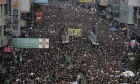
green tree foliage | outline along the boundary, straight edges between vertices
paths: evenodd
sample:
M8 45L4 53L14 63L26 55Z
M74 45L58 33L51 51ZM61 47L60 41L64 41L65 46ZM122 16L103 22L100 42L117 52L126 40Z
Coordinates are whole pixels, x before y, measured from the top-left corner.
M140 68L140 54L137 54L133 55L134 58L132 62L133 67L137 72Z

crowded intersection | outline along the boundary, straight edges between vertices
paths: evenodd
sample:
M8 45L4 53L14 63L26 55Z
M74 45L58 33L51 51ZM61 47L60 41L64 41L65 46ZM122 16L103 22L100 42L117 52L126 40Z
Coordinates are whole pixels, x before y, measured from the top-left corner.
M139 78L140 74L133 70L130 61L131 53L135 53L138 51L127 48L125 43L126 37L119 28L114 31L112 31L108 28L115 27L115 23L112 21L108 21L100 16L100 12L96 8L92 9L93 8L86 9L81 5L77 5L67 2L60 2L56 3L49 3L49 5L45 5L42 7L43 11L42 21L37 23L36 26L29 29L25 29L26 33L26 38L49 38L49 49L43 48L45 49L35 48L27 48L19 49L16 53L11 54L12 58L6 58L7 62L6 64L7 68L6 75L5 73L2 78L3 83L0 84L140 84ZM89 32L95 32L96 29L98 42L99 46L97 43L93 43L89 37L91 33ZM66 35L65 34L69 35L68 39L68 43L62 42L62 35ZM70 35L69 29L77 30L79 34L75 35ZM133 73L132 76L126 75L124 71L130 71ZM22 62L19 57L22 51ZM91 12L96 12L96 14L92 14Z

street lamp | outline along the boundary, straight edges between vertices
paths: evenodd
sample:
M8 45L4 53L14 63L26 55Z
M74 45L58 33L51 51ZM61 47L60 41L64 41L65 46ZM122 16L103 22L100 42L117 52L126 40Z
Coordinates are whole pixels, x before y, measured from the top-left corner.
M96 44L96 49L98 44L98 42L97 44L98 40L97 37L98 39L98 30L99 18L97 20L97 16L96 18L96 25L95 30L96 40L95 38L96 42L95 40Z

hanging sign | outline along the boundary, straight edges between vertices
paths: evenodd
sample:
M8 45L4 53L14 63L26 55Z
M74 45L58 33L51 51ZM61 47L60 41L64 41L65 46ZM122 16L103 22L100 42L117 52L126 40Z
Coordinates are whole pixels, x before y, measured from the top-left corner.
M12 30L11 34L14 36L20 36L20 19L21 15L20 10L21 6L20 8L21 4L21 0L11 0L11 26Z
M49 48L49 39L45 38L12 38L12 47L15 48Z
M36 12L35 10L36 21L39 22L42 20L42 16L43 12L41 10L37 10Z

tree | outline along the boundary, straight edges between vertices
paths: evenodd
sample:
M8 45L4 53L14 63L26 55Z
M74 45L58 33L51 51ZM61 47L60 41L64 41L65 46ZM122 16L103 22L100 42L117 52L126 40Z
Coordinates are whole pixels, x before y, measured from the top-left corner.
M132 61L132 65L133 67L137 72L140 68L140 54L137 54L133 55L134 59Z

